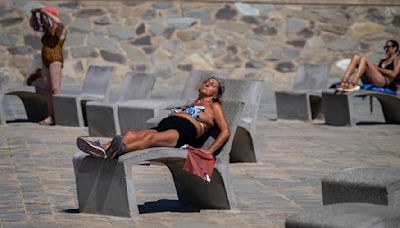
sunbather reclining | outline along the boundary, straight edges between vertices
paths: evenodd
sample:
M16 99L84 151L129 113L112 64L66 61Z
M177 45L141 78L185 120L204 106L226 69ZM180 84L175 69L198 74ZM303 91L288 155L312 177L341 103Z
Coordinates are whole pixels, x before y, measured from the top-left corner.
M118 135L114 136L111 142L101 145L99 141L91 141L84 137L77 137L77 145L80 150L97 157L113 159L125 153L147 148L152 147L174 147L179 148L185 144L192 145L195 139L199 137L209 130L215 125L221 130L216 140L206 149L201 150L206 153L211 154L226 142L230 135L230 131L220 100L224 91L224 87L221 80L214 77L209 77L202 85L199 89L199 97L192 105L171 109L171 115L161 121L157 127L147 130L133 131L135 130L128 131L122 136Z
M360 86L358 84L360 77L364 83L372 84L377 87L385 87L395 91L400 83L400 58L397 54L399 50L399 45L397 41L393 40L388 40L384 47L387 57L381 60L378 65L375 64L365 56L354 55L339 85L336 89L339 91L355 91L360 89ZM354 76L352 80L349 79L354 72Z

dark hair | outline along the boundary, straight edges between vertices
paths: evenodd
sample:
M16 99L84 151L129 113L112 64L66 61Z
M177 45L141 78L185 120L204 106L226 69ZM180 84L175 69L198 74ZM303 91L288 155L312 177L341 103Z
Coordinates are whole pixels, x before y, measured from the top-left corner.
M395 50L396 54L399 50L399 43L395 40L387 40L386 43L389 42L391 43L394 48L395 46L395 48L396 52Z

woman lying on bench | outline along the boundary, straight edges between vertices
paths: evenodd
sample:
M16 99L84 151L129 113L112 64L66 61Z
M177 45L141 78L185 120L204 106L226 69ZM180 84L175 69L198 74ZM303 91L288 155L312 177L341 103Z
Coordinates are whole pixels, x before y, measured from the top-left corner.
M383 88L385 87L392 90L396 91L397 87L400 82L400 58L397 54L399 50L399 45L397 41L393 40L388 40L383 48L384 48L387 57L381 60L378 65L375 64L365 56L354 55L339 85L336 89L338 91L355 91L360 89L360 86L357 84L361 76L364 83L372 84L377 87ZM351 75L355 72L353 79L350 80Z
M214 77L210 77L203 83L199 89L199 97L192 105L171 109L171 115L161 121L157 127L146 130L134 131L135 130L128 131L122 136L118 135L114 136L111 142L101 145L99 141L91 141L83 137L77 137L77 145L80 150L96 157L112 159L117 157L125 153L152 147L174 147L179 148L185 144L192 145L195 139L199 137L209 130L215 125L219 127L220 131L219 135L212 145L207 149L200 149L205 153L211 154L226 142L230 135L230 131L220 100L224 91L224 87L222 81L218 78Z

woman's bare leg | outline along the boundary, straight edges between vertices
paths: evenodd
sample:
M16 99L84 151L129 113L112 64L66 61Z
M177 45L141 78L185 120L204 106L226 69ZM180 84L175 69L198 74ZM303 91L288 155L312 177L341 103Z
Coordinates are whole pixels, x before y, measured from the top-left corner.
M174 147L178 141L179 135L176 130L169 130L162 132L157 132L156 130L150 129L151 130L133 131L127 131L123 136L123 142L126 146L126 151L128 152L147 148L152 147L158 147L162 146L169 147ZM109 147L111 143L108 143L103 145L105 149Z
M46 93L45 95L47 106L48 115L49 117L52 112L52 101L51 86L50 73L49 68L45 65L43 63L42 68L42 77L44 78L44 82Z
M358 55L354 55L352 58L350 63L346 70L344 75L342 79L342 81L348 81L351 76L357 68L359 64L362 57Z
M49 74L51 90L51 97L50 95L51 101L49 105L49 116L53 117L54 119L54 111L52 99L52 95L57 94L59 94L61 91L61 77L62 63L60 62L52 62L49 67Z
M123 141L127 146L126 150L128 152L147 148L152 147L159 147L163 146L168 147L174 147L178 141L179 135L176 130L169 130L162 132L158 132L154 130L148 130L138 133L134 131L130 131L126 132L123 136Z
M358 81L364 74L368 77L369 81L373 83L376 86L380 87L384 87L386 84L386 80L384 76L380 73L377 66L370 60L366 57L362 57L357 71L353 79L353 85L358 82Z

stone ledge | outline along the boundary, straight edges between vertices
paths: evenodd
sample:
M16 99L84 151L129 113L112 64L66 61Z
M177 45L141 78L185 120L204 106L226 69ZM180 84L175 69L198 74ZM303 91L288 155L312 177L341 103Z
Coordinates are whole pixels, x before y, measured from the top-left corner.
M305 4L324 5L369 5L382 6L389 5L393 6L398 5L400 6L400 1L396 0L379 0L381 1L373 0L340 0L332 2L331 0L238 0L201 0L201 2L208 3L236 3L259 4L290 4L301 5ZM111 2L106 0L77 0L78 3L88 5L95 3L104 2L104 4L113 4L116 2L114 1ZM160 0L138 0L134 1L135 4L143 2L170 2L172 1ZM183 3L187 2L188 3L197 3L200 1L194 0L183 0L177 2ZM123 2L132 3L132 1L128 0L117 0Z

